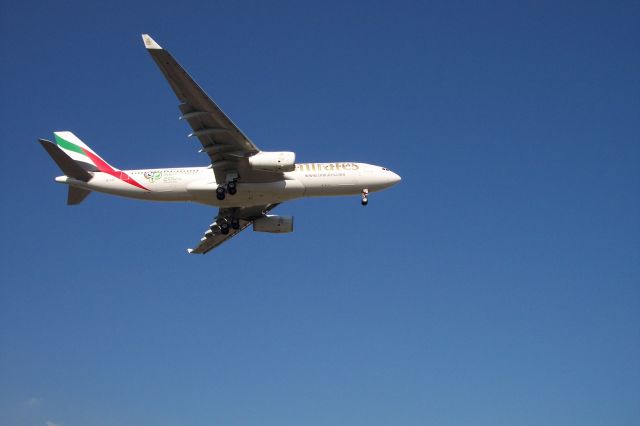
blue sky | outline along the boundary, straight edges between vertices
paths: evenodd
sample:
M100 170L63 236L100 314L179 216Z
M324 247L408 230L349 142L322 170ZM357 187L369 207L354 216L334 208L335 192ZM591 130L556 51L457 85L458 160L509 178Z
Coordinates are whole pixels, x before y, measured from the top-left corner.
M640 419L640 30L638 2L348 2L74 2L2 2L1 177L5 188L1 222L0 347L0 424L15 425L390 425L602 425L636 425ZM404 177L400 185L372 196L368 208L361 208L358 197L294 201L277 210L296 217L296 232L281 236L247 232L207 256L188 256L184 250L196 243L215 212L200 205L146 203L94 194L78 207L65 206L66 189L52 181L59 172L35 140L58 130L72 130L113 165L124 169L208 164L178 116L177 101L139 39L146 31L170 51L254 142L264 150L295 150L299 161L362 161L387 166Z

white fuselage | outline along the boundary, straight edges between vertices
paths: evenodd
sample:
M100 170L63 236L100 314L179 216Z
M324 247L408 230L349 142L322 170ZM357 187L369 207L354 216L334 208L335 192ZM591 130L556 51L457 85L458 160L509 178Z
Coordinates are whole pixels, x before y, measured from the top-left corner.
M99 172L93 173L93 178L88 182L79 181L65 176L57 178L56 181L100 192L131 198L158 201L190 201L218 207L245 207L278 203L298 198L324 196L359 195L365 188L371 193L387 188L400 181L400 176L383 167L361 163L340 162L336 163L312 163L296 164L295 171L278 174L268 174L274 178L253 182L240 176L237 185L237 193L222 200L216 198L216 187L225 182L216 182L212 167L192 167L157 169L125 170L115 175Z

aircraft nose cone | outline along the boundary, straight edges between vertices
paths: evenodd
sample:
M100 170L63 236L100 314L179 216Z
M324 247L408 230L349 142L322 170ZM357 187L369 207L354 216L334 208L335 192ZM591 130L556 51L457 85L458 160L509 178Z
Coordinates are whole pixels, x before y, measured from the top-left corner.
M391 177L392 175L391 182L392 180L392 185L394 185L400 182L401 181L401 177L397 174L393 172L391 172Z

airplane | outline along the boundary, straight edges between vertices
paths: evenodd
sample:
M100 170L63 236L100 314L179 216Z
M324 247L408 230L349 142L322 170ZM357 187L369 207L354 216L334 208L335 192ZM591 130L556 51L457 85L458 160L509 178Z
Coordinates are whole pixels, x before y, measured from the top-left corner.
M353 162L313 163L296 163L295 152L272 152L262 151L230 120L220 108L199 86L173 57L147 34L142 34L144 45L162 72L179 101L180 119L187 122L193 130L187 137L197 138L203 147L198 151L208 154L211 164L205 167L188 167L124 170L112 166L70 131L54 131L55 143L44 139L37 139L65 175L54 178L56 182L68 185L67 205L78 205L93 191L135 199L172 202L194 202L218 208L217 215L195 248L188 248L188 253L205 254L252 225L255 232L285 233L293 231L293 217L270 215L270 211L283 202L306 197L344 196L360 195L362 205L367 205L370 193L388 188L398 183L402 177L387 168L370 164Z

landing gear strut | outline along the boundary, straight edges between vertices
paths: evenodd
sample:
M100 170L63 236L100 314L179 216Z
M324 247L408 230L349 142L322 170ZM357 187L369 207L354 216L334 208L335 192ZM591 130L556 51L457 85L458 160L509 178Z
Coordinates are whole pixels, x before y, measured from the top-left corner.
M361 197L361 202L362 206L366 206L368 203L368 193L370 192L366 188L362 190Z

